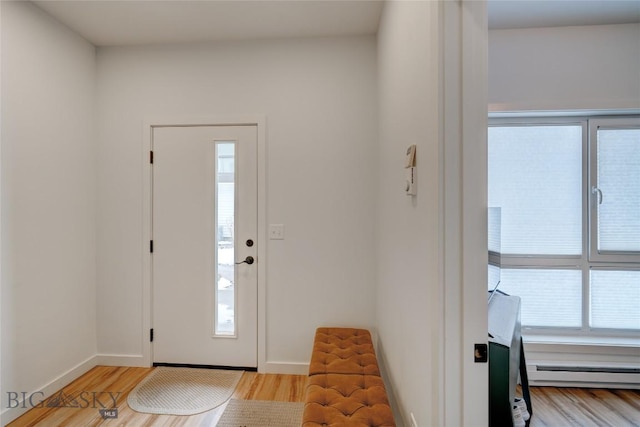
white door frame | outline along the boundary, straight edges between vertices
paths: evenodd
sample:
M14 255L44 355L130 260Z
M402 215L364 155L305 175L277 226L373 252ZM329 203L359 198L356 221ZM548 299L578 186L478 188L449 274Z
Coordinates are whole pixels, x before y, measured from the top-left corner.
M439 425L456 426L471 425L480 426L488 424L488 363L474 363L474 343L488 343L487 332L486 278L488 261L487 240L487 160L488 74L488 33L486 0L452 0L444 2L440 19L442 42L441 70L443 126L442 157L444 179L443 218L444 258L442 283L444 319L440 351L441 363L439 415Z
M257 344L258 352L258 371L263 373L266 365L266 348L265 344L266 330L266 282L266 246L267 242L266 211L266 117L262 115L241 115L239 116L178 117L166 117L146 119L143 124L142 165L143 180L142 239L142 315L141 319L142 327L142 347L143 365L151 367L153 362L152 347L149 335L152 323L152 260L149 246L152 234L152 171L150 161L150 153L152 146L153 127L182 126L257 126L257 157L258 199L257 203L258 235L257 261L258 323L257 328L258 340Z

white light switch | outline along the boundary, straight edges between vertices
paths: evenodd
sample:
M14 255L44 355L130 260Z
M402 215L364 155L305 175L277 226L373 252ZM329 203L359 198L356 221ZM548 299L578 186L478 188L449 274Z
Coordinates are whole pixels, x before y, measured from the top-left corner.
M283 240L284 238L284 225L282 224L270 224L269 229L269 239L274 240Z

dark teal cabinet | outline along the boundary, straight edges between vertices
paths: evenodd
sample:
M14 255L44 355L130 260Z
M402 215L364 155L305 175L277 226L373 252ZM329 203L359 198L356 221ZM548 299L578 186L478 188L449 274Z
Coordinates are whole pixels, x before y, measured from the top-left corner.
M489 303L488 311L489 323L489 425L497 427L513 426L512 407L515 396L519 373L523 376L523 394L530 408L530 399L528 393L528 381L526 381L526 368L522 374L521 366L525 367L521 336L520 311L520 298L515 296L508 296L497 291Z

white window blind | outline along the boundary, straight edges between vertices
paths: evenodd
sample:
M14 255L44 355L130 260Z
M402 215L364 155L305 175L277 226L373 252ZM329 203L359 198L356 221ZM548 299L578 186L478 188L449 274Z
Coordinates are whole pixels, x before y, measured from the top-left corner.
M488 290L491 291L496 287L501 280L501 270L498 266L490 265L488 267Z
M583 127L579 124L573 125L514 126L489 127L488 159L489 165L488 187L489 207L501 207L501 254L542 255L580 255L582 251L582 161Z
M593 268L590 273L590 281L591 285L590 300L591 309L590 326L596 328L635 329L640 329L640 270L623 270L597 269Z
M499 280L502 292L522 297L521 320L524 326L535 329L543 328L546 333L577 333L587 335L621 335L636 334L640 328L640 117L622 117L570 118L536 118L493 121L488 134L488 239L489 254L488 285L491 290Z
M597 133L597 201L597 232L598 252L616 251L621 252L640 251L640 129L599 129Z
M582 310L581 306L582 284L582 274L580 270L542 269L518 269L502 268L500 272L500 290L508 294L520 296L521 300L521 323L525 326L578 328L582 327Z

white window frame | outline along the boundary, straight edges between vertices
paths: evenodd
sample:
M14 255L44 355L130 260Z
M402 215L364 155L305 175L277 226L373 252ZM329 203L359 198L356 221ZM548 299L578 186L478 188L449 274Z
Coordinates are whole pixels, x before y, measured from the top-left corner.
M598 126L628 125L640 123L640 116L616 117L607 117L570 114L551 114L550 116L540 115L493 116L489 120L489 126L526 126L581 125L583 130L582 141L582 254L574 256L568 255L528 255L490 254L493 261L499 260L499 267L507 269L580 269L582 273L582 324L581 328L523 326L523 331L530 335L569 337L604 337L637 338L640 330L594 328L590 326L591 307L590 282L590 272L592 268L613 268L621 270L640 270L640 256L633 254L608 253L599 254L594 258L592 251L594 240L590 236L598 230L593 228L594 222L597 228L597 219L592 213L591 183L595 182L592 177L597 173L597 157L593 150L597 150L595 135Z
M598 191L593 191L593 189L598 189L598 158L597 152L598 146L597 135L598 129L636 129L640 128L640 117L627 117L623 118L596 118L589 120L589 182L587 186L589 201L589 261L596 262L631 263L640 263L640 251L598 251L598 205L602 196Z

